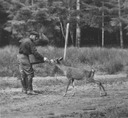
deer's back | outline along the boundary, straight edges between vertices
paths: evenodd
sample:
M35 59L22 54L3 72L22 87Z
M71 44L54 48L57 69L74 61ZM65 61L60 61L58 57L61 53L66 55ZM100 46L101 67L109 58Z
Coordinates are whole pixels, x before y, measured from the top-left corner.
M83 71L84 70L82 70L75 68L68 68L66 74L66 75L68 78L72 78L78 80L84 79L85 75Z
M76 80L86 80L86 83L94 83L95 82L94 77L90 77L91 71L87 70L80 69L74 68L68 68L67 71L67 75L65 75L69 78L72 78Z
M56 67L61 70L62 70L64 75L68 77L66 78L72 78L76 80L80 80L85 79L88 81L89 78L90 80L89 76L91 72L91 71L83 69L71 67L60 65L62 66L58 65Z

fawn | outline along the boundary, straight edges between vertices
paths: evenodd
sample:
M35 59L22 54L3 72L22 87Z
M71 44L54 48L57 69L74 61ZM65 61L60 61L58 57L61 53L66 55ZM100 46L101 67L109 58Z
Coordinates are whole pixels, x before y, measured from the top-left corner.
M106 92L104 87L100 81L96 80L94 80L94 78L95 70L93 69L89 70L76 68L68 66L64 66L64 65L60 63L63 59L62 57L54 60L51 61L55 63L54 73L57 73L57 71L61 71L65 77L66 76L68 78L68 82L65 93L64 94L65 97L66 95L70 84L72 84L72 85L74 89L74 80L82 80L87 79L85 80L89 83L92 83L97 84L100 90L100 96L106 96L107 94L107 92ZM105 94L102 94L102 90L104 93ZM74 92L73 96L75 94Z

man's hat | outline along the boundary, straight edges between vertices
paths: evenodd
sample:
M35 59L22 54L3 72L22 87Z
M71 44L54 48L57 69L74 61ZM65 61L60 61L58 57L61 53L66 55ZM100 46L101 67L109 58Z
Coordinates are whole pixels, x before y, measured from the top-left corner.
M29 35L36 35L38 38L39 34L35 31L33 31L29 33L31 34Z

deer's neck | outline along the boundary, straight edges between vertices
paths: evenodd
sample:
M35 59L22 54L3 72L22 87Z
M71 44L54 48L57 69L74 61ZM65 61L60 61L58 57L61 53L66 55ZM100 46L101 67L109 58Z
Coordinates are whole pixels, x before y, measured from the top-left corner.
M57 65L57 66L63 73L65 76L67 73L68 67L63 65Z

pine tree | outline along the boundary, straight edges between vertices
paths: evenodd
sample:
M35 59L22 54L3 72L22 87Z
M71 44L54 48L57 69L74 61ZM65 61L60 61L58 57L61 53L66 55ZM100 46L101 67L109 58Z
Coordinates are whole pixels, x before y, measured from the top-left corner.
M123 48L124 46L124 44L123 41L124 43L123 38L123 32L124 28L123 30L123 24L125 26L127 24L127 20L126 15L127 17L127 11L128 7L127 4L127 0L120 0L116 1L118 0L113 0L112 3L114 7L111 9L112 20L111 23L112 21L112 26L118 28L116 29L120 29L119 30L120 39L119 37L120 41L120 47Z
M109 7L110 9L111 5L109 5L109 0L95 0L91 1L87 0L82 2L83 6L84 12L82 12L84 23L82 24L87 25L90 27L98 28L102 29L102 40L101 44L103 48L104 46L104 42L105 44L104 37L105 39L104 34L105 30L108 30L108 26L109 22L108 24L109 21L105 19L109 19Z

